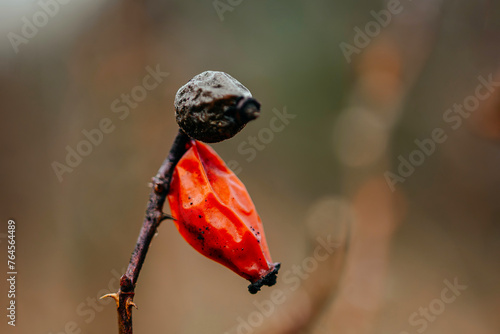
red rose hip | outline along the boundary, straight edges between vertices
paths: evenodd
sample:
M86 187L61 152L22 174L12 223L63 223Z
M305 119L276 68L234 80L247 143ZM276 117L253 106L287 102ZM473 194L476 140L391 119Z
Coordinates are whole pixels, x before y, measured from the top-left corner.
M254 294L264 285L273 286L276 282L276 276L281 264L272 262L261 220L249 195L244 185L217 154L212 148L196 140L191 140L189 148L177 164L172 177L168 199L176 227L187 242L200 253L213 260L229 268L242 277L250 281L249 291Z

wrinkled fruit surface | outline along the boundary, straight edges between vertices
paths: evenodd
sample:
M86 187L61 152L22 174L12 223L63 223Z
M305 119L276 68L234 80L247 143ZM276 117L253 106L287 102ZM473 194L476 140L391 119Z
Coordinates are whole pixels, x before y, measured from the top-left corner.
M230 138L237 134L250 121L257 118L260 114L260 103L253 99L249 90L238 81L227 73L216 71L206 71L197 75L177 91L174 103L176 113L176 120L180 128L192 138L208 143L219 142Z
M192 140L189 148L176 166L171 182L168 199L176 227L187 242L200 253L232 270L239 275L251 282L248 290L252 293L257 293L262 285L273 286L276 282L276 277L280 264L272 262L265 236L261 220L249 195L244 185L217 154L212 148L198 141Z

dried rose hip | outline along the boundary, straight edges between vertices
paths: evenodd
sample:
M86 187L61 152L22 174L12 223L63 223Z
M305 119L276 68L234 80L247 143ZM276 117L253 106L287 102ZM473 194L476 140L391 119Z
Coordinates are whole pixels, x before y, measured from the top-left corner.
M228 74L216 71L206 71L197 75L177 91L174 103L176 114L176 120L181 129L192 138L209 143L219 142L232 137L240 131L248 122L257 118L260 114L260 103L253 98L249 90L238 81Z
M249 291L254 294L264 285L273 286L276 282L276 276L281 264L272 262L265 236L261 220L249 195L244 185L217 154L212 148L198 141L191 140L190 147L177 164L172 179L168 196L172 215L177 228L186 241L199 252L209 258L227 267L250 282Z

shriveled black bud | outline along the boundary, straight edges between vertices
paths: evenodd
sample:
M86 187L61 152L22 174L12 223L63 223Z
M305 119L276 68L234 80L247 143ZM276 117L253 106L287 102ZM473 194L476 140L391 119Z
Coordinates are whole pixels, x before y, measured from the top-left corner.
M176 114L176 120L181 129L188 135L194 139L209 143L219 142L232 137L237 133L250 121L258 117L260 113L260 103L253 99L250 91L234 78L224 72L206 71L197 75L177 91L174 103Z

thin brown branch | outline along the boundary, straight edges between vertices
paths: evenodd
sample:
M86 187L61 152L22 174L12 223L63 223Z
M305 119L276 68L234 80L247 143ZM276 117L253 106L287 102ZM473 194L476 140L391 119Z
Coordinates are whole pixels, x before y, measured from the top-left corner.
M176 113L176 120L181 127L168 154L152 181L152 187L144 221L134 250L131 257L127 270L120 280L120 288L118 292L100 298L111 297L116 300L120 334L132 334L132 314L133 300L138 277L151 242L161 221L173 218L162 212L165 200L169 191L171 178L176 165L186 151L191 138L211 142L217 142L230 138L240 131L248 122L259 117L260 103L253 99L249 91L235 79L222 72L206 71L196 76L178 91L175 101Z
M161 221L171 217L162 212L166 197L169 191L170 182L175 166L186 151L188 143L191 139L180 129L167 157L162 164L157 174L153 179L151 191L144 221L134 250L131 257L126 273L121 277L119 293L102 296L114 298L117 304L119 331L120 334L130 334L133 332L132 327L132 307L136 305L133 302L135 288L138 278L141 269L151 242Z

